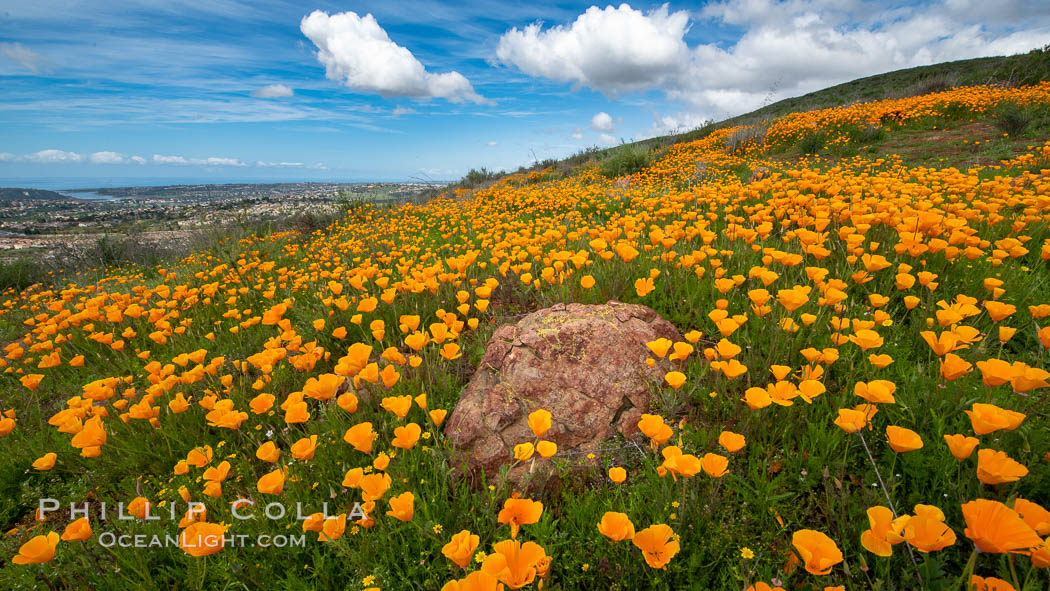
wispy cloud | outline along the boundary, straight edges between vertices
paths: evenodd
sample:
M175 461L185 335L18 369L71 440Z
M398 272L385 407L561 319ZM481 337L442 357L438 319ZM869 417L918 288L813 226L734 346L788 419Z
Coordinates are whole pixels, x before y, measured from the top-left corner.
M206 166L227 166L242 167L247 165L239 159L226 157L190 158L177 155L168 155L154 154L151 161L156 164L167 164L183 166L193 165Z
M86 127L128 122L165 124L240 123L298 121L341 121L350 124L371 124L374 130L389 132L393 131L374 124L369 117L347 108L340 109L330 108L327 103L305 104L255 100L245 97L170 98L135 96L84 96L70 99L23 97L3 102L0 111L34 112L34 117L40 124L67 127L78 125Z
M15 42L4 42L0 44L0 54L26 68L35 74L39 74L44 73L47 60L40 54L25 47L21 43Z
M257 161L255 166L264 167L301 167L305 165L300 162L273 162Z
M135 155L128 155L111 151L99 151L85 154L57 149L46 149L18 156L7 152L0 153L0 161L18 161L42 164L83 164L104 165L127 164L144 164L151 163L157 165L225 167L244 167L250 166L239 158L220 156L204 157L189 157L178 155L153 154L149 159ZM270 162L258 161L255 166L264 167L300 167L304 164L297 162Z

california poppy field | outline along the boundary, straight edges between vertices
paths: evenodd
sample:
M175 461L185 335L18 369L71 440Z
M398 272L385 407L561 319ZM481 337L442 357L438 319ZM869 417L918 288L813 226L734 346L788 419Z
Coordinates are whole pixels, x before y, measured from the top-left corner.
M599 163L509 175L479 190L454 189L422 205L354 206L336 223L312 234L284 231L223 242L165 267L115 267L1 294L0 516L7 530L0 540L0 587L7 589L538 589L1045 590L1050 581L1050 140L1026 140L1018 156L981 161L982 146L961 142L954 160L921 165L902 157L847 150L869 136L966 129L1008 109L1050 111L1050 83L1014 88L979 86L786 115L758 130L734 126L654 151L650 165L629 176L603 176ZM500 471L471 475L443 431L497 327L558 303L603 304L611 300L650 307L680 331L683 340L655 339L637 351L663 378L631 437L615 436L584 457L557 449L559 417L546 408L528 408L529 439L517 441ZM542 487L508 474L535 465L554 474Z

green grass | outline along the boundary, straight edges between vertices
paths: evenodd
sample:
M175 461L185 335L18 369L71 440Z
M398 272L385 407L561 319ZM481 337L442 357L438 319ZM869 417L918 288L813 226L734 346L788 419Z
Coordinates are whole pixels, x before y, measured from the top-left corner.
M627 146L608 153L602 161L599 168L602 175L612 179L633 174L642 170L650 165L650 158L647 151L635 146Z

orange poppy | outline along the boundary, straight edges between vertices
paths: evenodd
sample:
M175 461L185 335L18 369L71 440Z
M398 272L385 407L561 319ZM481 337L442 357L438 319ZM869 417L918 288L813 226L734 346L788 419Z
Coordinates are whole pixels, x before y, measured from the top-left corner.
M543 510L543 506L542 502L527 499L511 498L505 501L503 508L498 515L497 519L498 523L510 525L512 538L516 538L521 525L533 524L538 522L541 517Z
M628 516L624 513L612 512L605 512L601 520L597 525L598 531L613 541L631 540L635 535L635 529Z
M68 524L61 536L61 541L81 541L89 539L93 534L89 519L85 517L76 520Z
M491 575L512 589L519 589L532 583L538 575L538 567L540 563L546 556L544 549L534 542L529 541L522 544L516 540L510 539L493 544L493 552L487 556L482 564L481 570Z
M539 409L528 414L528 423L530 428L536 437L542 437L551 427L551 421L552 417L550 412L544 409Z
M956 537L954 531L941 520L921 514L911 517L903 527L902 536L911 546L924 553L940 550L955 543Z
M461 530L459 533L455 534L449 542L442 549L442 554L447 558L462 568L466 568L470 563L479 544L480 540L479 536L471 533L469 530Z
M971 456L975 448L980 444L977 438L965 436L961 434L954 434L952 435L944 435L944 439L954 457L959 460L965 460Z
M1040 545L1042 541L1038 534L1013 510L998 501L979 499L961 505L962 511L966 524L965 535L972 540L980 551L992 553L1004 553L1025 550Z
M1031 527L1041 536L1050 535L1050 511L1038 504L1022 498L1017 498L1014 503L1013 509L1021 516L1025 523Z
M393 497L388 501L392 509L385 514L401 521L411 521L414 514L414 495L410 492L405 492L400 495Z
M17 555L13 557L12 562L22 565L31 564L37 564L49 562L53 559L58 544L60 540L60 535L56 532L50 532L45 535L37 535L22 545L19 550Z
M974 432L978 435L983 435L1003 429L1008 430L1016 430L1027 416L1021 413L1001 408L993 404L974 403L970 409L964 412L969 416Z
M642 414L640 419L637 425L640 431L650 439L652 443L658 445L667 442L673 436L673 429L665 423L662 416L650 414Z
M991 485L1011 482L1015 482L1029 473L1026 467L1012 459L1004 452L984 448L978 451L977 475L979 480L985 484Z
M718 443L725 449L732 454L746 446L746 440L743 435L729 431L724 430L719 434Z
M680 551L680 545L672 528L665 524L656 524L636 533L631 542L642 551L646 562L650 567L658 569L665 569L670 560Z
M897 426L887 426L886 431L890 447L896 452L900 453L917 450L923 448L923 442L920 436L915 432L909 429Z
M983 577L976 575L972 575L970 582L967 588L970 591L1017 591L1015 587L1005 580L993 577Z
M257 483L257 489L260 493L269 494L280 495L283 491L286 478L285 468L279 468L266 474L259 479Z
M371 453L373 444L377 436L372 427L372 423L368 422L364 422L349 428L344 435L344 441L352 445L356 450L367 454Z
M824 533L814 530L804 529L793 533L792 544L799 554L806 569L810 574L819 575L826 575L830 573L832 567L843 561L843 555L833 540Z
M195 557L207 556L221 551L224 546L224 537L228 526L201 521L197 521L185 528L179 537L179 544L181 549L188 554Z

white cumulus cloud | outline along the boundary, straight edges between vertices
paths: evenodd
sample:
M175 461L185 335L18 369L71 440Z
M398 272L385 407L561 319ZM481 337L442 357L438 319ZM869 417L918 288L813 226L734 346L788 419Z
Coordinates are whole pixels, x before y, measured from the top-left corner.
M610 115L604 112L599 112L592 117L590 125L592 129L596 131L607 132L613 131L615 127L614 123Z
M122 154L110 151L102 151L93 153L87 156L88 161L94 164L119 164L126 163L130 160Z
M254 91L253 96L260 98L280 98L293 96L295 90L283 84L270 84Z
M186 158L181 156L155 154L151 157L154 164L164 164L187 165L191 163Z
M23 158L27 161L41 163L60 163L81 162L84 158L81 154L74 152L69 152L56 149L46 149L34 153L25 155Z
M1015 54L1050 44L1050 12L1044 3L1031 0L941 0L923 4L869 0L725 0L707 4L695 14L698 23L743 31L735 41L709 38L690 46L684 38L694 24L686 10L670 12L666 5L644 13L625 4L601 9L593 5L570 23L546 28L540 23L511 29L501 36L496 53L498 60L529 75L590 88L611 96L633 91L659 90L683 106L683 113L659 117L651 131L664 131L745 112L780 99L803 94L857 78L904 68L975 57Z
M572 139L579 141L584 137L582 128L578 127L574 129L571 135Z
M15 155L7 152L0 152L0 162L5 161L10 161L16 159Z
M614 136L604 133L599 135L599 140L602 144L611 146L617 144L618 140Z
M455 103L463 102L486 103L486 99L477 94L468 80L458 72L428 73L422 63L406 48L394 43L370 13L362 17L351 11L331 15L319 9L302 19L300 29L318 48L317 60L325 66L327 78L338 81L355 90L376 93L384 97L443 98Z
M522 29L513 28L500 38L497 49L499 62L516 67L524 73L570 83L578 87L587 86L611 95L663 85L678 76L689 59L689 49L683 38L689 27L689 15L684 11L670 13L666 5L645 13L622 3L618 8L591 6L569 26L556 26L544 31L541 23L533 23Z

